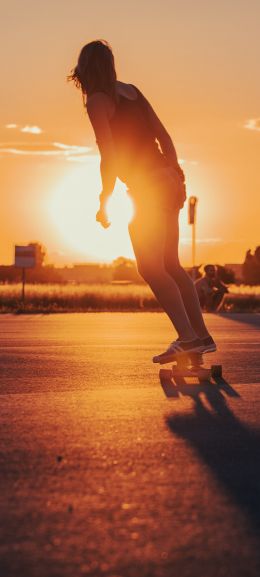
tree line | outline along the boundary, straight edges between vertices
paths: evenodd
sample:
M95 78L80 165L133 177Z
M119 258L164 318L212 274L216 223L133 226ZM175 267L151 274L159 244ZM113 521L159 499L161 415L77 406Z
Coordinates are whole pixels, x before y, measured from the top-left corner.
M134 260L123 257L119 257L110 264L88 263L76 264L71 267L66 266L62 267L56 267L51 264L45 264L46 251L42 244L38 242L32 242L27 245L35 247L36 261L36 266L32 269L26 269L26 278L28 283L55 283L78 282L92 283L125 282L140 283L144 282L137 270L136 264ZM258 246L253 253L249 249L246 253L242 269L242 279L237 279L233 270L227 266L216 265L217 269L218 279L227 284L235 283L237 280L241 280L245 284L256 285L260 284L260 246ZM13 265L9 266L2 265L0 268L0 283L16 283L21 281L21 270ZM200 278L202 274L200 271L201 265L196 268L196 278ZM191 268L186 270L192 275Z

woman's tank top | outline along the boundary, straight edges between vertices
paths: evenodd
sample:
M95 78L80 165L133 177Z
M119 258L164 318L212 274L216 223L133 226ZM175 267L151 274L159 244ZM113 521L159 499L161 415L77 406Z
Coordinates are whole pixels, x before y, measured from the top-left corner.
M117 176L125 183L129 186L139 178L144 176L159 168L168 166L166 159L163 155L160 150L151 126L150 126L146 101L142 94L136 86L132 85L137 92L137 99L131 100L119 94L119 100L114 115L110 120L110 124L116 149L117 163Z

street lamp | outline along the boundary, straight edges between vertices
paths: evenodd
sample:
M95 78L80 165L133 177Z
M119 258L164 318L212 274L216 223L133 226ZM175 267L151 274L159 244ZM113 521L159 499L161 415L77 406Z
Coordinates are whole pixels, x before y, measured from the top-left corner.
M196 232L195 228L196 224L196 207L198 199L198 198L194 196L190 196L192 197L189 197L188 212L188 221L192 226L192 277L194 282L196 278L195 260L196 252L196 237L195 239Z

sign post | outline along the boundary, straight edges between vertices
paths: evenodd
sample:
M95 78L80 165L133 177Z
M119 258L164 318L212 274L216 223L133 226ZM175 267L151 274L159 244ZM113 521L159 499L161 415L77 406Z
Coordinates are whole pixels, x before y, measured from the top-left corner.
M24 305L25 297L25 285L26 275L25 271L26 271L25 267L23 267L22 270L22 302Z
M192 278L194 282L196 278L196 271L195 267L196 257L196 207L198 199L197 197L193 196L192 195L189 199L188 212L188 221L192 226Z
M35 247L30 245L24 246L15 245L15 267L18 267L22 269L22 303L24 306L25 298L25 292L26 272L26 268L34 268L36 264L36 252Z

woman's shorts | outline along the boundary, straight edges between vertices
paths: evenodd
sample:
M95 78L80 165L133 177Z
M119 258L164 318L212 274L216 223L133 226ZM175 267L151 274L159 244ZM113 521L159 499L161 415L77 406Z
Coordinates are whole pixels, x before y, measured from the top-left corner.
M185 184L177 171L171 167L160 167L147 174L139 175L129 183L127 192L132 198L136 208L140 207L142 209L146 208L147 211L153 207L158 210L163 209L161 210L171 211L182 208L186 198L186 189ZM147 215L149 218L149 213Z

